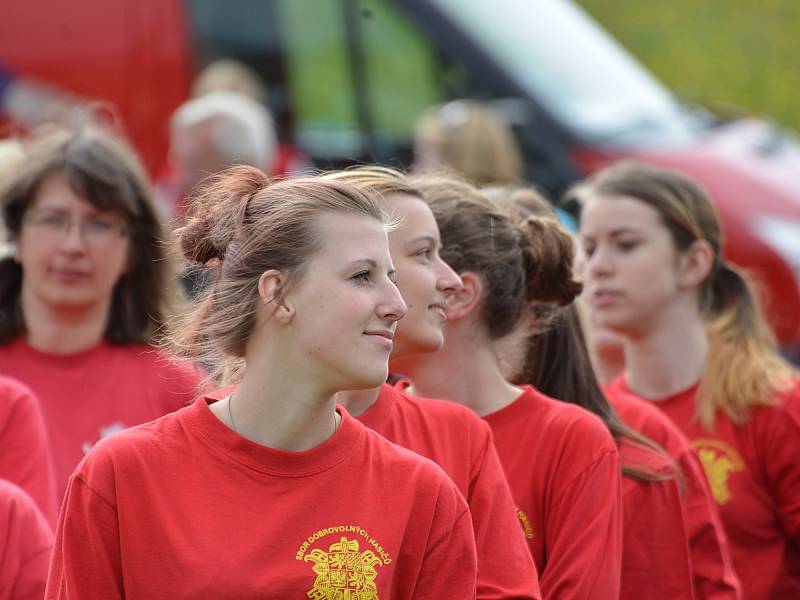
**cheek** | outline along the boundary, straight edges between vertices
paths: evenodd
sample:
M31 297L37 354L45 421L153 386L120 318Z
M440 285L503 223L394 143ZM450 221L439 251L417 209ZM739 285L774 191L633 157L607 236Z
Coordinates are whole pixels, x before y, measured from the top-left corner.
M35 272L43 272L48 270L52 258L54 254L54 250L41 243L36 243L32 240L24 240L20 238L16 246L16 249L14 254L16 262L20 264L25 273L29 275Z
M397 281L397 287L404 302L406 303L408 311L413 310L419 303L419 296L418 281L414 278L413 273L406 270L404 270L402 275L398 272Z
M115 283L133 266L134 258L130 256L127 246L111 250L99 251L95 256L95 268L98 273L102 273L102 277Z

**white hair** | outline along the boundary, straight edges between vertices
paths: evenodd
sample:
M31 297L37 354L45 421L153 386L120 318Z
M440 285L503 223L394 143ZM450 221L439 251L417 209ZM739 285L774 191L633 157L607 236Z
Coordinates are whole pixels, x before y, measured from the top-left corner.
M272 117L265 106L239 93L226 91L217 91L188 101L179 107L173 115L171 121L173 135L188 132L198 125L211 122L213 150L226 165L245 164L264 170L269 168L273 161L277 146L277 141Z

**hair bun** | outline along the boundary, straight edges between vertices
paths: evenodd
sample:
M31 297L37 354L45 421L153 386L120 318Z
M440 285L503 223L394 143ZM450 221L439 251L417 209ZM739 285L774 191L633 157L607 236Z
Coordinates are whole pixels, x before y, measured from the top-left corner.
M230 244L234 238L238 228L245 224L248 205L251 197L271 184L268 176L255 167L245 166L236 166L208 178L192 191L189 202L186 224L175 232L183 255L188 261L203 265L214 259L223 260Z
M523 234L524 252L528 276L527 297L530 302L547 302L565 306L571 303L582 290L582 283L573 278L574 243L572 238L556 220L550 217L530 216L520 224Z

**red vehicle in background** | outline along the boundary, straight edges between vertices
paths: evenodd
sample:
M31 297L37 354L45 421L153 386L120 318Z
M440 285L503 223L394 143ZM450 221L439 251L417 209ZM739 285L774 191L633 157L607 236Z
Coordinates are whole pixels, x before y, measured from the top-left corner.
M683 171L703 184L712 195L726 228L725 253L730 260L749 269L763 285L768 314L785 349L797 359L800 355L800 147L794 135L760 119L726 120L680 102L569 0L504 0L499 4L474 0L325 0L29 0L7 6L0 23L0 112L7 132L25 128L88 99L99 101L101 115L122 125L155 176L165 166L169 115L187 98L190 81L201 67L217 58L235 58L256 69L266 82L268 101L283 139L297 144L319 167L331 167L364 160L404 165L409 160L413 121L423 108L448 99L472 97L488 102L511 119L526 159L528 178L555 198L575 180L618 159L635 158Z

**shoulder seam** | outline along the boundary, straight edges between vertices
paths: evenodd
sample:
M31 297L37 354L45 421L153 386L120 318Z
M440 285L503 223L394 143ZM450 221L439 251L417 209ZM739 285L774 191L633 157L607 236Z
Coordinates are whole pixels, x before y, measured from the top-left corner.
M96 490L81 476L77 474L73 476L75 481L77 481L81 484L94 495L96 496L105 503L113 510L116 512L117 509L115 505Z
M425 553L425 558L432 552L440 545L449 538L458 523L466 516L470 518L469 511L466 507L459 516L455 520L452 526L443 534L441 538L432 544Z
M558 505L566 493L566 488L570 488L579 478L592 469L609 455L617 452L617 449L608 449L600 454L597 458L588 465L573 477L563 486L564 490L558 498L553 502L553 506Z

